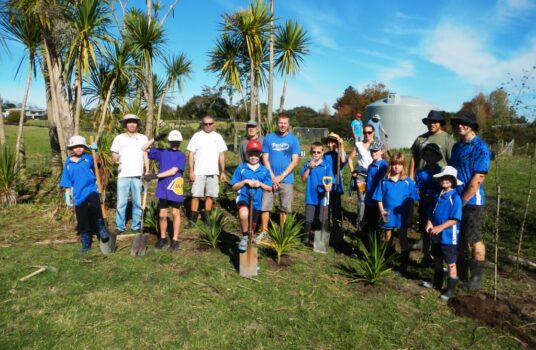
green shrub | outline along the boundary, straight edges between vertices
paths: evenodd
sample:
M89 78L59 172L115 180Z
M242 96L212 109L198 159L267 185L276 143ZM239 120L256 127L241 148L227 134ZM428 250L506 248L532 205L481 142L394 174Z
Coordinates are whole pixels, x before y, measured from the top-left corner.
M194 223L195 227L200 231L199 241L202 245L207 246L214 248L218 248L217 247L221 233L225 224L222 211L218 209L214 209L210 211L207 217L207 221L206 225L201 219Z
M18 173L16 165L16 158L15 151L11 150L7 145L3 145L0 149L0 206L4 206L13 205L17 203L17 194L15 190L17 178Z
M147 204L145 209L144 216L144 232L148 232L157 233L159 232L159 218L158 201L152 201Z
M277 264L280 264L281 256L287 251L300 245L300 238L302 231L303 221L297 221L295 212L294 213L288 214L283 226L275 224L273 221L270 221L270 226L268 231L269 241L261 242L259 245L267 247L275 251L277 255Z
M9 123L18 124L20 120L20 112L10 112L7 118L7 123ZM26 115L24 118L24 123L26 123L27 119Z

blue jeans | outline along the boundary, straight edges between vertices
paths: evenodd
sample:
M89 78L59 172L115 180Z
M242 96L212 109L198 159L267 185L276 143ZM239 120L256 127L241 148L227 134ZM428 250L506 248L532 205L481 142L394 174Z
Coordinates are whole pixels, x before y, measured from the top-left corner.
M132 218L131 229L136 230L140 228L140 220L142 212L141 203L141 197L142 183L140 178L136 177L120 177L117 181L117 197L116 220L116 229L124 231L126 226L126 211L129 195L131 192L132 200Z

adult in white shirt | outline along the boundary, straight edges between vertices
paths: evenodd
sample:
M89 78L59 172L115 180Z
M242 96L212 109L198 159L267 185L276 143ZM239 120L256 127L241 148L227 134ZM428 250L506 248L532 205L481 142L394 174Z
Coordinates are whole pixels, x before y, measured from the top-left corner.
M227 147L221 135L214 131L215 127L215 120L211 115L205 115L201 121L202 130L195 133L190 140L187 147L189 167L189 174L190 180L193 184L191 190L192 194L190 219L192 223L197 220L199 212L199 199L205 197L205 212L203 218L206 222L206 216L212 210L214 199L218 197L219 191L219 180L223 181L227 181L225 170L225 157L224 152L227 151Z
M129 195L130 193L132 197L132 215L131 230L135 232L140 229L142 209L141 204L141 191L142 187L141 178L144 173L144 166L147 172L149 168L148 161L141 147L149 141L146 136L137 132L140 122L140 118L133 114L127 114L121 119L121 124L125 132L115 137L111 146L111 150L114 161L119 162L119 169L117 181L116 229L119 232L124 232L126 228L126 211Z

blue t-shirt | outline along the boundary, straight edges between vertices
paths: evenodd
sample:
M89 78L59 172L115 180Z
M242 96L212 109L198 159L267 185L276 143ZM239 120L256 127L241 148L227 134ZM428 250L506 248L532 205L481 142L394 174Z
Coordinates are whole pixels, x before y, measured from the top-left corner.
M93 159L91 155L83 153L77 162L73 161L71 157L68 157L64 165L59 185L64 188L72 188L72 194L75 206L76 206L84 202L88 196L94 192L98 193L98 189L94 169Z
M284 136L282 136L276 133L271 133L264 138L262 152L269 155L269 162L275 177L281 175L292 161L292 155L299 155L301 151L300 145L297 137L289 133ZM282 183L294 184L294 174L292 172L283 179Z
M372 197L380 181L386 174L388 168L388 164L386 160L382 159L371 162L367 170L367 174L365 194L365 206L372 206L376 204Z
M382 228L407 228L407 219L411 214L410 210L412 207L413 202L419 199L415 184L415 182L409 177L395 181L387 177L384 177L376 188L372 198L376 202L382 202L385 210L389 211L389 217L387 222L382 222Z
M337 192L343 194L344 192L343 175L342 177L343 170L349 160L346 156L346 161L340 163L339 180L337 186L335 186L335 179L333 179L333 184L331 192ZM337 163L338 151L331 151L324 153L323 160L331 165L333 174L337 174Z
M382 134L381 129L383 129L383 124L382 126L381 120L379 120L376 122L374 122L371 118L368 122L368 124L374 127L375 134L375 138L381 140L382 140Z
M443 230L440 235L431 235L432 239L432 242L450 245L454 245L458 244L459 233L460 229L460 224L462 217L462 201L456 190L454 189L436 196L435 201L431 207L429 212L429 216L432 223L435 226L442 224L451 219L459 221L456 224Z
M471 141L467 142L459 141L453 147L449 164L457 169L458 173L458 179L462 181L463 185L457 187L460 198L476 173L487 174L489 170L490 160L490 153L488 145L478 136L475 136ZM485 194L483 185L480 185L474 196L469 200L467 204L474 205L484 205Z
M355 141L360 141L363 137L363 122L360 120L354 119L351 123L351 127L355 136L358 139Z
M186 157L184 153L179 150L153 148L149 150L148 157L151 160L156 160L159 164L159 174L168 170L174 167L178 168L178 172L173 176L163 178L159 178L156 190L156 197L160 199L164 199L175 202L183 203L184 199L184 181L183 174L186 162Z
M272 186L272 181L270 173L267 168L259 164L259 167L255 170L250 168L247 163L242 163L238 165L233 174L230 185L232 186L244 180L257 180L266 185ZM260 188L251 189L253 196L253 209L261 210L262 198L263 189L259 187ZM236 200L237 203L242 202L249 204L249 186L243 186L238 192Z
M432 176L441 172L441 167L438 165L431 171L426 168L421 169L416 172L415 177L415 182L420 196L419 207L419 213L424 215L428 213L428 209L435 195L439 194L441 191L441 187L438 181Z
M323 177L328 176L333 180L334 176L332 169L331 164L323 160L320 164L310 170L309 175L306 182L306 190L305 205L321 205L324 198L325 194L324 186L322 180ZM300 172L302 176L306 169L309 162L306 162Z

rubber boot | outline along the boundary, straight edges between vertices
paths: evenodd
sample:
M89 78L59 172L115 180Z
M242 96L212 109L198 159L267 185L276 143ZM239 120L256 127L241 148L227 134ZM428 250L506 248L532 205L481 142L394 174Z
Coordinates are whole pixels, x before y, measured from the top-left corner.
M92 240L91 238L91 234L89 233L81 233L80 235L81 245L82 243L82 248L80 249L80 253L86 253L91 247Z
M103 219L102 218L98 218L96 222L97 228L99 235L100 238L103 243L107 243L109 240L110 236L107 230Z
M435 270L434 274L433 285L434 289L439 290L439 291L443 288L444 276L444 272L441 268L440 270Z
M459 281L459 279L457 278L451 278L449 277L447 281L447 289L440 297L442 300L447 301L456 295L456 288Z
M401 252L400 260L400 264L399 273L403 276L407 274L407 268L409 264L409 260L410 252L408 251L405 251Z
M467 291L472 292L476 292L480 290L481 288L481 282L484 266L484 261L478 261L474 259L472 259L469 264L470 267L471 277L466 287Z
M388 245L386 249L386 254L385 252L386 258L388 258L396 254L396 251L394 246L392 245ZM366 247L369 249L371 249L371 247Z
M312 223L305 223L305 228L303 233L301 236L301 240L302 244L307 245L311 244L310 243L310 239L311 229Z
M196 211L192 211L190 214L189 222L187 224L187 228L191 228L194 227L194 223L197 221L199 214L200 213Z
M201 213L201 217L204 224L207 225L209 224L208 216L210 215L210 211L202 211Z

